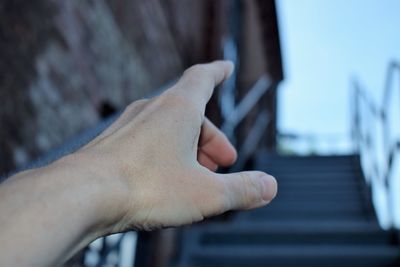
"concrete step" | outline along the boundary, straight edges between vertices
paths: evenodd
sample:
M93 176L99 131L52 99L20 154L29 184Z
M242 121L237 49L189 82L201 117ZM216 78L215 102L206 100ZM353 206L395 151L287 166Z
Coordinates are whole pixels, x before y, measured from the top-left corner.
M218 247L203 247L193 253L184 266L199 267L223 267L227 266L232 267L285 267L300 266L347 267L368 267L387 266L399 260L399 248L379 245L375 246L367 245L366 246L360 245L355 246L351 245L293 245L277 246L273 246L244 246L228 247L224 246Z
M357 168L352 166L351 167L339 166L341 167L335 166L330 166L326 167L315 165L309 164L311 165L281 165L283 166L276 165L258 164L254 164L254 168L264 171L273 175L286 175L284 174L292 175L296 175L301 174L305 175L310 174L322 175L331 174L335 174L336 176L341 175L361 175L361 172Z
M241 212L236 215L236 220L259 221L277 221L297 219L327 220L334 219L339 219L352 220L360 218L368 219L373 217L374 215L367 212L361 211L334 211L326 210L328 211L314 210L298 210L300 211L292 210L266 210L261 210L245 211Z
M355 207L365 207L364 203L359 196L357 199L356 197L349 201L343 200L345 201L337 201L337 199L330 199L320 200L316 201L315 199L295 199L286 197L286 198L282 197L279 195L268 205L271 206L282 206L291 205L300 206L315 207L313 206L329 207L341 205L343 205Z
M282 181L279 179L277 179L279 188L280 191L293 190L299 191L297 190L323 191L327 190L334 191L346 191L348 190L357 191L361 189L359 185L355 183L344 184L342 183L330 183L306 182L302 182L298 181L294 182L288 182Z
M357 158L352 156L348 157L347 156L343 157L296 157L274 156L270 156L265 153L259 153L255 162L255 168L275 174L282 173L330 173L328 172L338 173L338 172L351 174L360 173L360 169Z
M260 151L256 154L256 158L258 162L282 163L282 164L307 163L312 162L322 164L330 165L334 164L339 165L353 164L353 165L358 163L358 156L354 155L332 156L289 156L273 154L264 151Z
M359 178L353 173L334 172L330 173L320 173L312 172L308 173L308 172L276 173L266 172L273 175L282 180L289 181L294 181L315 182L322 181L326 182L355 183L363 183L364 181L363 179Z
M376 224L368 223L360 223L356 224L346 223L310 223L304 224L260 223L245 222L234 224L215 224L207 225L192 232L193 237L200 246L234 246L243 245L250 246L265 245L302 244L307 245L316 244L344 244L348 245L379 244L389 244L390 240L390 235L381 229Z
M313 190L314 191L309 190L306 186L302 188L286 190L279 188L278 184L278 192L276 197L282 198L286 198L286 197L299 200L304 199L308 199L317 201L321 199L334 199L340 202L345 202L351 200L355 198L360 198L360 191L351 188L341 189L326 189L321 188Z
M330 212L334 212L347 211L352 212L363 211L364 207L359 204L354 202L348 203L342 202L338 202L332 205L331 203L327 202L318 202L310 204L306 202L306 203L298 201L299 202L293 202L283 201L278 198L266 206L253 211L267 212L276 211L282 211L284 212L289 211L289 212L293 211L297 211L299 212L311 210L324 212L322 211L329 210ZM252 212L251 210L247 212Z

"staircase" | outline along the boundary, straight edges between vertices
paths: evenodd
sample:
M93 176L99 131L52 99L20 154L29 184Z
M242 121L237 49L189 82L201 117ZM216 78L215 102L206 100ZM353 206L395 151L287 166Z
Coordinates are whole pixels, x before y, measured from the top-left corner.
M338 267L400 266L399 256L400 250L393 233L384 231L379 227L360 168L358 157L354 155L344 156L313 156L303 157L270 155L263 152L256 157L255 168L270 173L278 179L279 191L275 200L268 206L252 211L234 213L225 221L210 222L185 228L182 232L180 247L173 266L182 267L260 267L313 266Z

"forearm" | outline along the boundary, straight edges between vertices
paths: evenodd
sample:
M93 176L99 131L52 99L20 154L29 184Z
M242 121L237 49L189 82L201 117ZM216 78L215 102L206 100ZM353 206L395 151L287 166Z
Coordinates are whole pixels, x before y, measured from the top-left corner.
M101 219L100 197L102 193L100 187L101 180L87 172L78 168L79 165L71 166L69 160L64 159L47 167L21 173L4 182L0 188L0 226L0 241L2 249L0 251L0 266L53 266L61 262L60 254L65 257L79 249L101 234L107 229L107 225L98 225L107 222Z

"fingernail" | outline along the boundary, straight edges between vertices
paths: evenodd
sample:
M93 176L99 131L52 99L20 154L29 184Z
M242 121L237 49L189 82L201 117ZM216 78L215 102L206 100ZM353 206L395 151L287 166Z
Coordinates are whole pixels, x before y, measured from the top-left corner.
M274 177L273 177L269 175L264 175L260 178L262 179L263 189L263 196L262 196L264 201L270 201L276 196L277 192L277 183Z

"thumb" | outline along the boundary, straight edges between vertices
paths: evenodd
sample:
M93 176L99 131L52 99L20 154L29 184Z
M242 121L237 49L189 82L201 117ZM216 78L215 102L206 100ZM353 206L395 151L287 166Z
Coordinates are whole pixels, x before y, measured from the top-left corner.
M216 174L221 183L223 183L226 190L225 193L227 199L226 203L230 206L225 208L228 210L243 209L250 209L266 205L276 196L277 190L277 183L274 177L263 172L257 171L247 171L228 174Z

